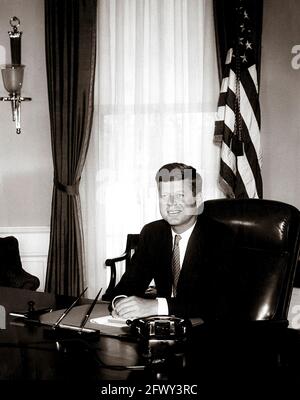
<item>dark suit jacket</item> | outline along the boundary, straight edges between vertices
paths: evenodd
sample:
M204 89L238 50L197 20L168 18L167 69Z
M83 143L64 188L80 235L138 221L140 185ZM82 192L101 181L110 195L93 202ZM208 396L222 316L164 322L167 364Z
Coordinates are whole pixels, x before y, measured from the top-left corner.
M214 312L214 287L212 278L216 267L219 262L217 248L222 245L222 225L212 221L208 222L206 216L200 215L193 230L188 243L177 287L177 298L171 298L172 286L172 235L170 225L162 219L145 225L141 232L138 247L132 259L132 263L115 288L112 294L112 298L118 294L133 295L143 297L150 282L154 279L157 291L157 297L166 297L169 308L169 313L182 317L200 317L205 320L213 318Z

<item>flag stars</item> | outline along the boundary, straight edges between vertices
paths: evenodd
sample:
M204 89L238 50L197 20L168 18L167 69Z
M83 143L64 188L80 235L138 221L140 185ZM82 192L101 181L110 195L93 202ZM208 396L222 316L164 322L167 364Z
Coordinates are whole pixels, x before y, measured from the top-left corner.
M246 63L247 61L247 59L246 54L243 55L239 57L241 58L243 63Z
M244 11L244 19L249 19L249 17L247 11Z
M252 43L251 43L247 40L245 44L247 50L248 49L252 49Z
M244 38L243 37L239 37L239 44L243 45Z
M243 24L241 24L240 27L241 28L241 32L244 32L245 29L245 25Z

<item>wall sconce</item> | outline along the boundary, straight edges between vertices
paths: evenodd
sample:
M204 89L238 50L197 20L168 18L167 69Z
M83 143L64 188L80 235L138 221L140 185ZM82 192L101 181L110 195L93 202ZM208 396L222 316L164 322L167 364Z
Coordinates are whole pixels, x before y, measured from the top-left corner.
M16 17L12 17L10 20L10 24L14 30L9 32L8 32L10 37L11 49L12 64L1 65L1 69L2 77L4 86L9 95L8 97L0 97L0 101L7 101L11 102L12 115L12 119L16 125L16 133L19 134L21 133L21 101L29 101L32 99L29 97L21 97L21 90L23 82L24 72L25 65L21 65L21 38L22 32L17 31L20 24L20 20Z

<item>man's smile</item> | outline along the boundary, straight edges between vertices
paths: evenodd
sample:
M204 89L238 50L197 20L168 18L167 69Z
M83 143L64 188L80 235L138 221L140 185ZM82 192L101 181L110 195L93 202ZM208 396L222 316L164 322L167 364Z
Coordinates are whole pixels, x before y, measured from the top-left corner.
M168 210L168 214L171 215L176 215L182 212L182 210Z

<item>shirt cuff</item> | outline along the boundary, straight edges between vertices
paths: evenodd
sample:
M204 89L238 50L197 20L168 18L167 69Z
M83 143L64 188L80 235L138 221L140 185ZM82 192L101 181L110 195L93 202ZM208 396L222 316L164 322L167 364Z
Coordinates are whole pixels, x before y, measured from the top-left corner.
M158 315L168 315L169 313L168 304L166 298L162 298L158 297L156 299L158 302Z

